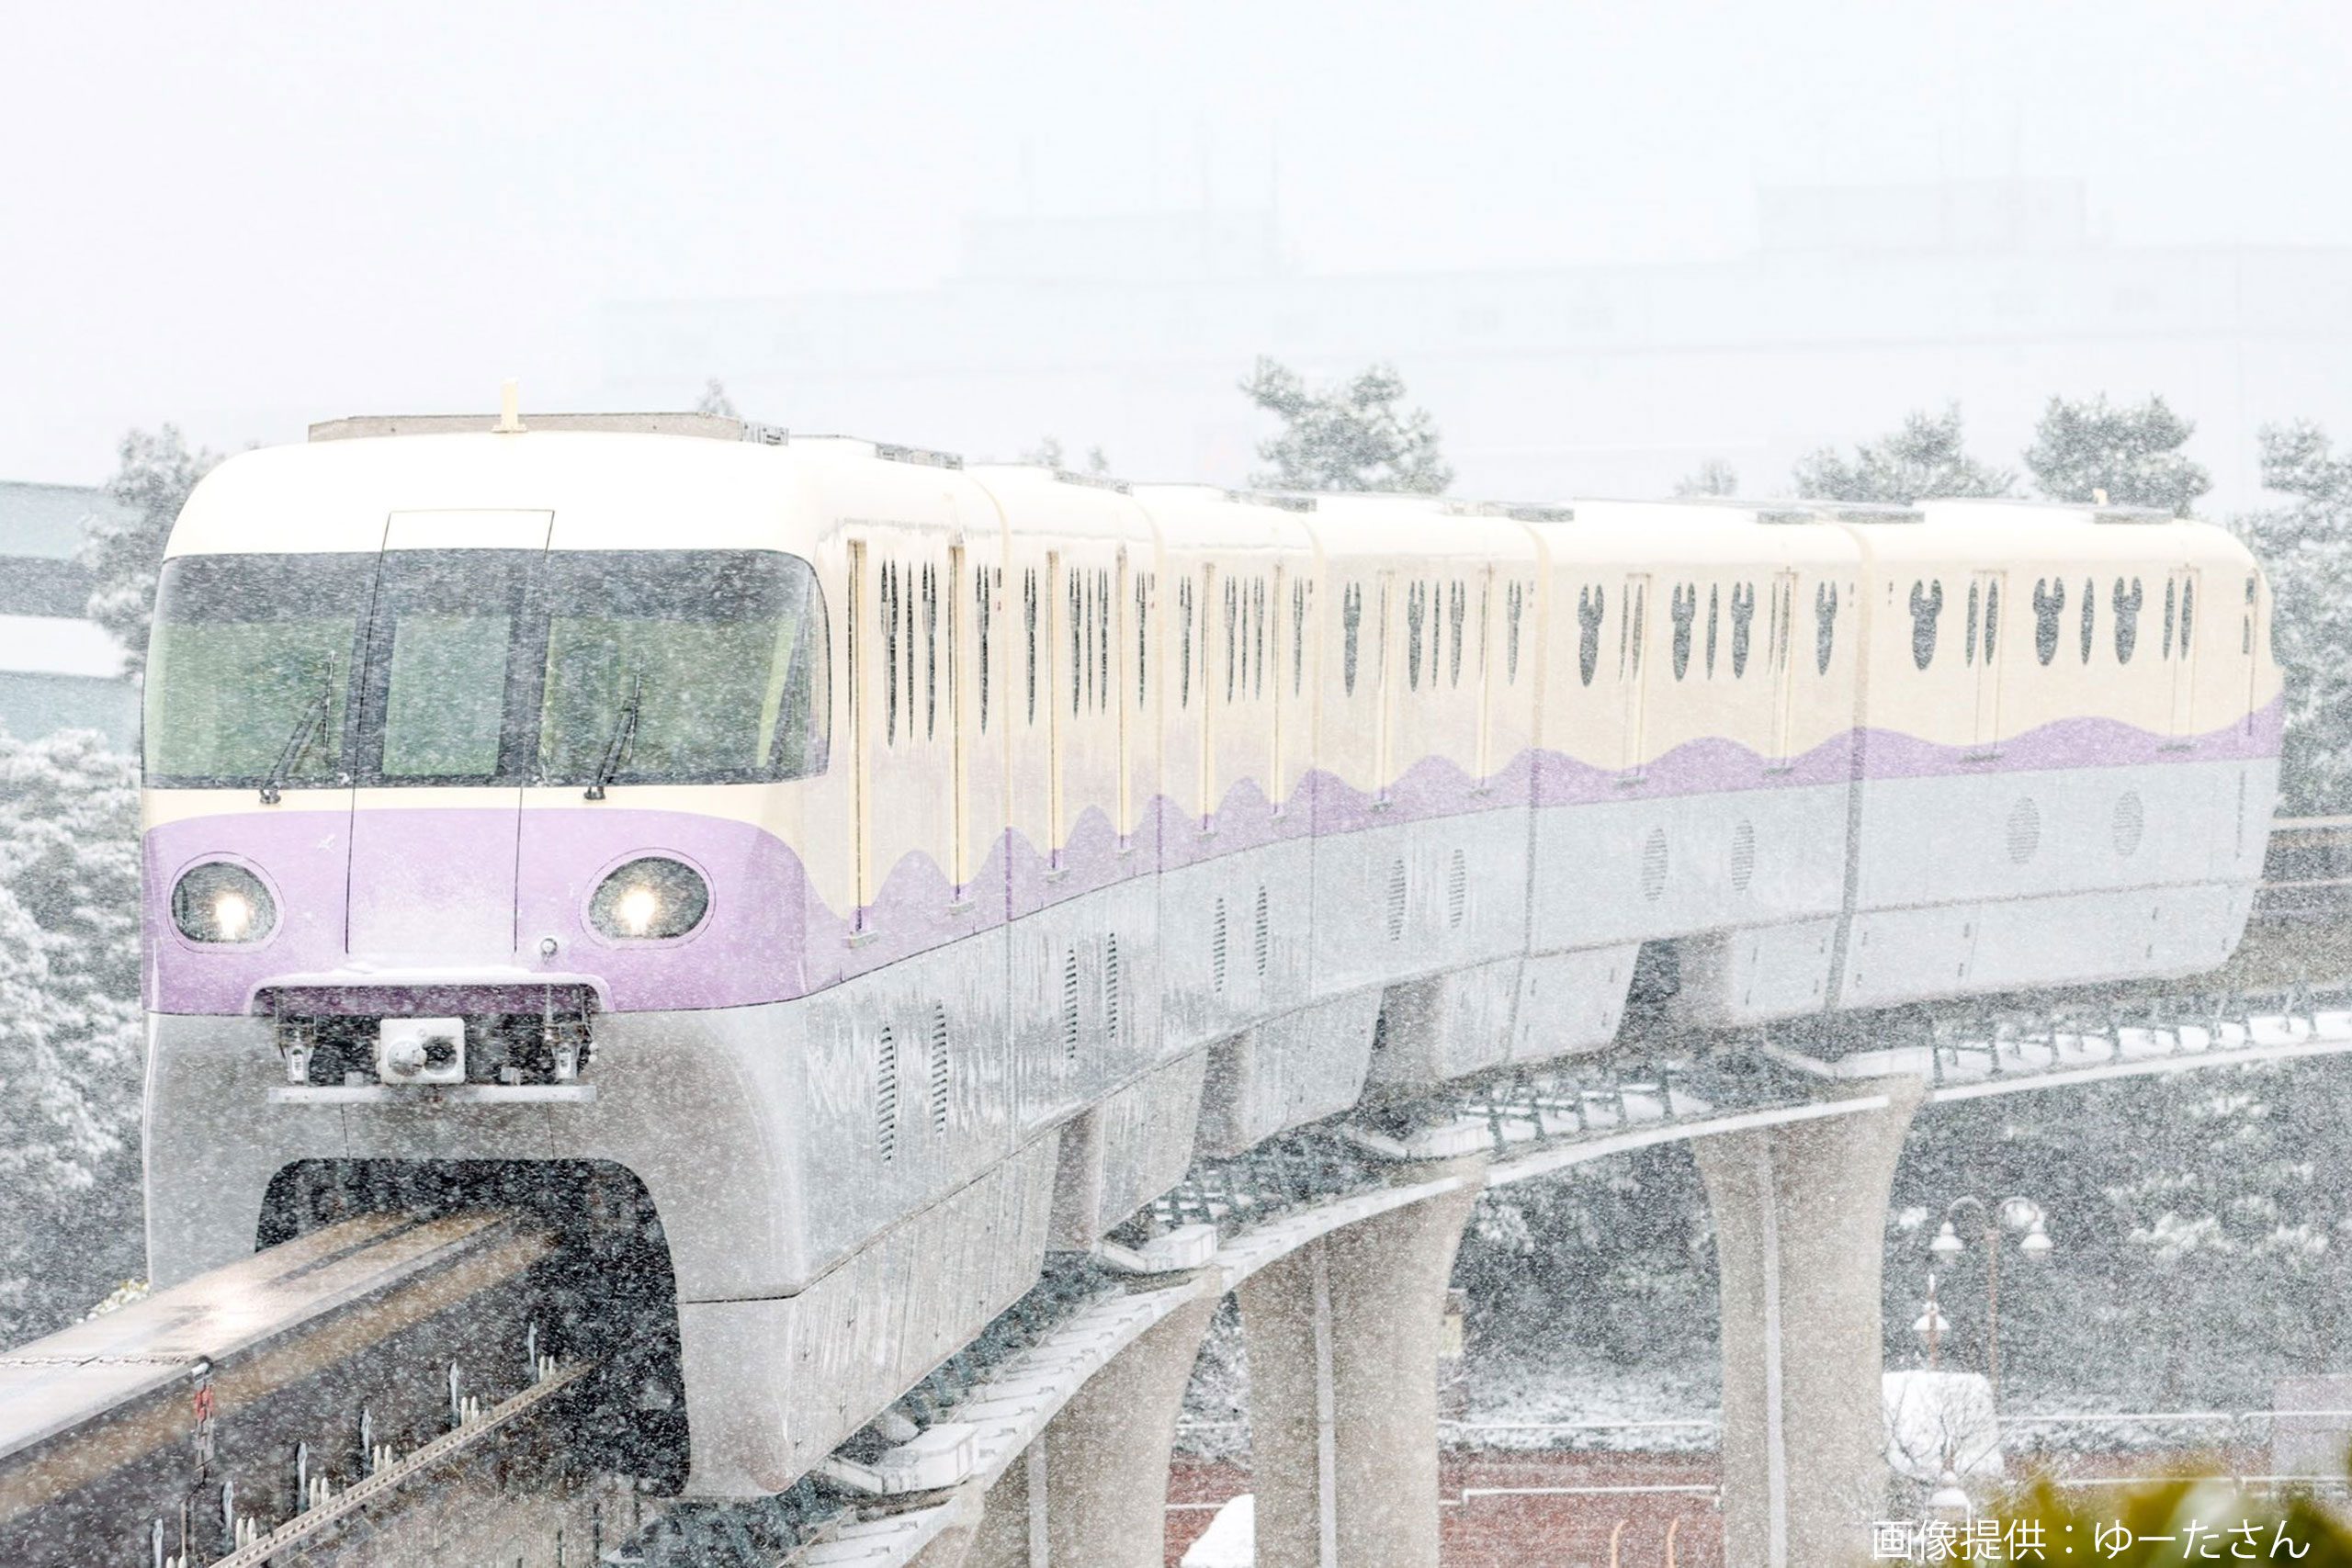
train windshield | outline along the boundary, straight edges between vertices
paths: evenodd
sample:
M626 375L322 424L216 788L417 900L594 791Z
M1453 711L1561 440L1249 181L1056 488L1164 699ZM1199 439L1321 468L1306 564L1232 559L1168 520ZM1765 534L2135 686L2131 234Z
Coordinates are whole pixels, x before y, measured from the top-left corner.
M343 781L348 705L378 565L375 555L336 554L184 556L165 563L159 584L144 690L144 765L149 783L192 787L259 784L266 781L313 787Z
M822 605L806 562L773 552L648 551L550 555L547 563L548 615L539 735L539 778L548 784L716 782L805 776L824 768Z
M774 551L561 552L433 549L366 554L179 557L163 571L146 691L145 761L149 784L159 787L726 783L789 779L822 772L826 751L826 631L821 596L806 562Z

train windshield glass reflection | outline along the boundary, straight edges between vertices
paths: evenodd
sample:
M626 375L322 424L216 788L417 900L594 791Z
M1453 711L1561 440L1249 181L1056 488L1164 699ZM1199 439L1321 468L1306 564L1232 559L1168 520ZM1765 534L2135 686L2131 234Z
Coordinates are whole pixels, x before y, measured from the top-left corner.
M343 770L346 709L379 559L373 554L191 555L167 561L161 575L145 687L144 769L151 786L257 785L281 765L279 782L294 786L332 784Z
M214 787L262 785L728 783L786 779L821 773L826 761L826 631L822 600L807 562L777 552L417 550L384 554L227 555L175 558L164 569L146 694L145 766L151 787Z
M541 783L568 784L717 782L805 776L823 768L823 611L807 563L775 552L645 551L554 555L548 560L544 697L539 723Z

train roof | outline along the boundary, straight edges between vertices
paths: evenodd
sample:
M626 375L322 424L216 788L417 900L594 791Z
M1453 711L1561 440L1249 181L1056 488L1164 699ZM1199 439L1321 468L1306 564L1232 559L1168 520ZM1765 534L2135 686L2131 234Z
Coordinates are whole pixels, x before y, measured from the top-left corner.
M965 465L955 455L847 436L801 434L719 414L651 412L551 414L494 422L490 415L361 415L312 425L309 443L243 453L221 464L198 486L171 538L169 555L242 551L371 551L381 546L385 515L396 512L554 512L564 548L809 548L848 519L889 519L954 527L989 526L1003 504L1015 529L1146 540L1155 531L1187 547L1298 549L1309 542L1333 559L1410 556L1502 561L1554 557L1616 561L1771 558L1780 560L1996 558L2008 564L2145 560L2155 551L2195 564L2241 566L2250 558L2226 531L2147 508L1977 498L1932 499L1904 508L1815 500L1594 500L1510 505L1421 495L1262 493L1182 483L1128 484L1026 464Z

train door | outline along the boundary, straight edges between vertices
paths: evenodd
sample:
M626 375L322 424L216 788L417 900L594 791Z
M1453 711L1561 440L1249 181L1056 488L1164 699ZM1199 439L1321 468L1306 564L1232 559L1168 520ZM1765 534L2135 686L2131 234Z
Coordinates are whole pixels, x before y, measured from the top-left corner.
M1135 752L1135 729L1126 695L1132 685L1128 660L1141 619L1129 600L1136 591L1127 548L1123 544L1117 550L1112 601L1106 611L1113 656L1106 660L1111 685L1105 704L1115 715L1118 777L1115 791L1118 842L1123 850L1130 843L1135 827L1133 779ZM1142 670L1140 653L1136 655L1135 671Z
M1219 725L1215 661L1217 574L1214 567L1203 565L1197 579L1197 654L1195 684L1200 697L1197 754L1194 760L1202 830L1213 829L1216 807L1215 755Z
M1634 574L1625 578L1621 604L1619 674L1621 693L1621 770L1630 780L1641 777L1646 761L1645 747L1647 596L1651 580L1647 574Z
M533 626L545 618L538 588L554 516L545 511L396 512L387 521L359 694L361 739L353 799L346 947L356 957L395 962L505 959L515 948L522 799L534 761L523 752L541 694Z
M951 875L956 899L962 900L977 869L972 863L969 809L972 741L967 731L964 690L967 551L960 536L949 547L942 606L944 716L951 746L949 792Z
M1063 867L1066 840L1064 790L1065 748L1069 720L1065 719L1059 684L1063 640L1074 627L1064 603L1065 579L1061 551L1046 551L1044 590L1044 622L1039 675L1046 715L1047 735L1046 829L1049 844L1048 865L1057 872Z
M873 577L869 567L867 543L856 539L849 544L850 591L845 632L852 784L852 843L854 929L864 930L875 899L871 825L873 728L871 691L876 620Z
M1476 626L1475 676L1476 686L1476 775L1483 787L1494 773L1492 733L1494 702L1493 662L1490 654L1497 586L1495 570L1490 566L1482 570L1475 578Z
M1967 604L1968 624L1963 627L1964 655L1973 667L1973 752L1988 756L1996 750L2000 738L2002 615L2006 572L1982 570L1973 575Z
M1768 609L1767 662L1771 682L1771 759L1773 766L1784 769L1794 761L1796 717L1796 681L1799 663L1796 649L1796 608L1798 602L1798 574L1793 570L1776 571L1771 583Z
M2196 624L2200 572L2184 566L2169 573L2165 592L2162 642L2170 668L2169 733L2177 740L2185 740L2197 733L2195 724L2195 686Z

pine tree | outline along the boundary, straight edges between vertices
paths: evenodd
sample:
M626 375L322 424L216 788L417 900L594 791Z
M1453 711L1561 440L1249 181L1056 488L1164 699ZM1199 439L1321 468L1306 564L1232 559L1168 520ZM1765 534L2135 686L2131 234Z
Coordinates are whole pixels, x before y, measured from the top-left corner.
M139 868L137 771L132 759L104 750L93 734L77 730L28 744L0 737L0 1345L45 1330L77 1314L140 1265L137 1127L142 1036L139 990Z
M1733 496L1738 492L1739 483L1736 468L1726 459L1710 457L1677 482L1673 492L1678 498Z
M2196 500L2211 488L2210 475L2180 450L2196 427L2177 415L2156 395L2140 406L2110 406L2103 394L2082 401L2052 397L2037 428L2035 440L2022 457L2041 492L2049 499L2088 504L2103 497L2113 504L2158 507L2185 517Z
M106 488L130 513L127 518L92 518L77 557L95 579L86 612L123 647L126 674L142 674L157 580L169 531L194 486L220 458L209 451L190 452L176 427L165 423L158 432L130 431L119 445L119 468Z
M1850 463L1830 447L1823 447L1798 462L1792 478L1795 492L1804 497L1861 502L1907 504L1930 497L2005 496L2010 492L2017 475L1976 461L1966 454L1961 413L1955 403L1938 417L1920 411L1909 414L1897 431L1859 446Z
M1401 409L1406 387L1393 367L1376 363L1346 381L1311 389L1297 372L1262 356L1240 388L1258 407L1281 418L1283 429L1257 448L1261 459L1272 466L1252 476L1252 484L1281 490L1441 493L1453 482L1453 470L1442 461L1436 422L1426 409Z
M695 412L728 418L740 418L739 413L722 381L716 378L707 379L705 389L695 403Z
M2352 809L2352 669L2344 655L2352 646L2352 453L2338 455L2317 425L2301 423L2264 428L2259 434L2263 483L2291 499L2288 505L2238 516L2232 525L2265 566L2274 604L2272 646L2285 679L2286 727L2281 770L2282 811L2293 816Z

